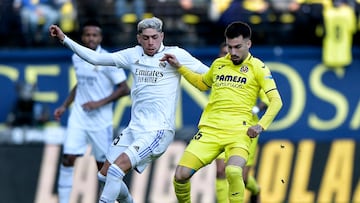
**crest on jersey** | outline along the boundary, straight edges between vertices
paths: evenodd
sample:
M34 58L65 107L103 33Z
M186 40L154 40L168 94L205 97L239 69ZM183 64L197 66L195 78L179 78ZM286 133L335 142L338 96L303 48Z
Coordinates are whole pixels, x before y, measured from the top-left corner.
M159 67L161 68L165 68L166 67L166 63L167 62L163 61L159 63Z
M140 148L139 146L134 146L134 149L138 152Z
M240 72L245 73L247 73L249 69L245 64L244 67L243 65L240 69Z

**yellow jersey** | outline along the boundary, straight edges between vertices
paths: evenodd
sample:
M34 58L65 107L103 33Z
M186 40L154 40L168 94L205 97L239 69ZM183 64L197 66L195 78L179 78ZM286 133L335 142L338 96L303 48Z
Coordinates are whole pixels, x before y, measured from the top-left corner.
M261 88L266 93L277 89L270 70L262 61L254 57L250 53L241 65L234 65L231 60L229 54L223 57L216 59L212 64L208 72L203 75L202 78L203 82L212 89L209 97L209 101L202 114L199 124L199 128L204 127L208 127L216 130L220 130L224 133L232 133L241 129L244 125L253 124L253 119L252 109L255 105ZM263 129L268 128L267 123L271 123L272 119L268 122L264 122Z

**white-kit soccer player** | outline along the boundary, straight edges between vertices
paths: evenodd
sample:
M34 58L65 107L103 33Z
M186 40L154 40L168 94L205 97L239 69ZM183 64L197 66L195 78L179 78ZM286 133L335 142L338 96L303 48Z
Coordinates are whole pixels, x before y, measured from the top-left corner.
M113 65L126 68L130 70L134 78L134 83L131 89L132 106L130 123L113 142L107 155L107 161L98 174L100 180L106 181L102 194L100 198L99 202L113 203L116 199L122 203L133 202L132 198L127 187L123 181L123 176L133 169L140 173L145 169L148 164L163 154L174 138L175 130L175 118L176 106L180 90L180 82L181 76L169 63L160 61L165 56L165 52L177 55L179 61L194 71L200 73L206 72L209 68L184 49L174 46L164 46L163 42L164 36L162 29L163 22L155 17L144 19L137 24L137 40L139 45L112 53L97 53L80 45L64 35L64 34L58 26L52 25L49 29L51 36L57 38L66 46L87 61L95 65Z
M63 153L59 173L58 185L59 203L69 203L73 182L74 163L76 158L85 154L87 146L91 144L93 153L97 163L98 169L100 169L106 160L106 153L113 139L113 101L130 94L130 89L126 83L126 75L123 69L119 69L113 66L95 66L85 61L78 56L74 54L72 60L76 75L77 83L61 106L54 111L54 115L55 119L59 120L61 116L73 102L73 105L68 119L65 139L63 145ZM106 53L107 51L102 48L100 44L102 40L102 33L100 25L97 21L88 21L83 25L81 39L84 45L98 53Z

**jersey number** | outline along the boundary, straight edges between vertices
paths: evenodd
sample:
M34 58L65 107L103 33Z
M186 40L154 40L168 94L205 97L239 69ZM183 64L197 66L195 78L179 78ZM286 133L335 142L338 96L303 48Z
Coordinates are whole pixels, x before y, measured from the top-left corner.
M202 136L201 132L198 132L198 133L194 135L193 139L195 140L199 140Z
M118 145L116 144L120 141L120 137L123 135L121 134L117 136L113 141L113 145Z

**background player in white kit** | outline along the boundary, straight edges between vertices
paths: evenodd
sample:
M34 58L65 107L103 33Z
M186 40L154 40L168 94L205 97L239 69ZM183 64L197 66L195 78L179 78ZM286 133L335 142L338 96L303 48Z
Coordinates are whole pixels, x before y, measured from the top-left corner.
M61 116L66 110L72 102L74 102L68 119L66 135L63 145L63 152L62 161L60 168L58 184L59 203L69 203L72 186L74 166L75 159L79 156L84 155L88 144L92 145L93 153L97 162L98 169L101 168L106 159L105 155L113 139L113 102L123 96L129 95L130 90L126 83L126 76L124 70L112 67L95 66L85 61L78 56L74 54L72 60L76 74L77 83L61 106L55 110L54 115L55 119L59 120ZM95 21L88 21L83 26L81 38L84 45L98 53L107 53L101 46L102 34L100 24Z
M95 52L80 45L64 35L64 34L58 26L52 25L49 29L51 36L55 37L81 57L87 61L95 65L115 65L118 67L128 68L134 76L134 83L131 89L132 106L130 123L114 141L107 155L107 161L98 174L100 180L106 181L102 194L100 198L99 202L113 203L117 199L122 203L132 202L133 201L127 187L123 181L123 177L133 168L140 173L145 169L148 164L163 154L174 138L175 130L175 119L176 105L180 90L180 82L181 76L169 63L160 61L167 53L175 54L180 62L196 72L201 73L208 71L208 67L192 56L188 52L181 48L173 46L163 46L164 34L162 30L162 21L155 17L142 20L138 23L137 30L137 38L139 45L112 53L108 54L100 53Z

